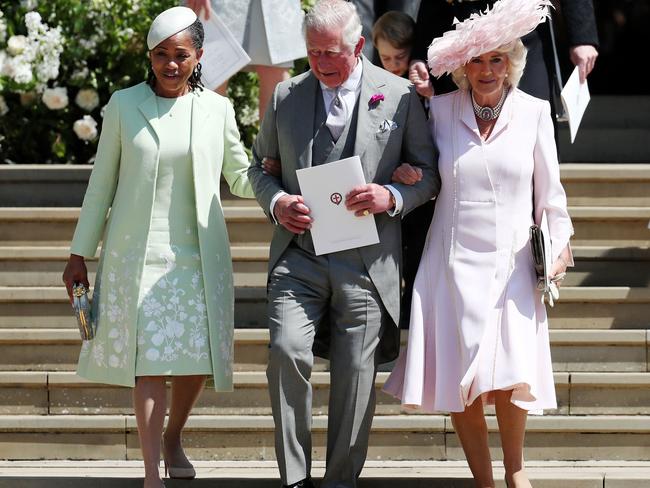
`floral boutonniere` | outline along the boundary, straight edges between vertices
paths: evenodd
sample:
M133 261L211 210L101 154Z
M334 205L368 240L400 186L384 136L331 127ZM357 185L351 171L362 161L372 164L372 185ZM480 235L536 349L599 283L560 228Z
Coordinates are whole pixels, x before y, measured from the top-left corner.
M370 109L375 108L379 103L385 99L384 95L381 93L376 93L371 96L368 103Z

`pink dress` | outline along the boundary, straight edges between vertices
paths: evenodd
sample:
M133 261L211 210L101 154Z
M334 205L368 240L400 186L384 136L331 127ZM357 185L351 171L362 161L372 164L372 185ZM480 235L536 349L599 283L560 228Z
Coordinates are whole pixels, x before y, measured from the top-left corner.
M431 100L431 130L440 153L439 164L442 186L414 285L408 345L402 352L384 390L401 399L403 404L427 412L440 411L461 412L480 395L485 403L494 403L490 391L513 390L512 403L535 414L556 406L546 311L537 290L529 242L529 228L546 211L550 229L553 261L567 245L573 229L567 210L566 196L560 182L559 169L549 103L515 89L510 91L491 135L486 141L481 141L468 91L457 91Z

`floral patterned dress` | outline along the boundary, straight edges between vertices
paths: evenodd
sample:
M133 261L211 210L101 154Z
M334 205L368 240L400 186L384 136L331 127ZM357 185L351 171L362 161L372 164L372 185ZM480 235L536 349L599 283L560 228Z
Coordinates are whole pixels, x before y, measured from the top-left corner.
M172 99L157 97L160 133L160 156L156 181L154 202L138 304L136 370L136 376L212 374L208 322L200 254L190 148L192 99L187 95Z

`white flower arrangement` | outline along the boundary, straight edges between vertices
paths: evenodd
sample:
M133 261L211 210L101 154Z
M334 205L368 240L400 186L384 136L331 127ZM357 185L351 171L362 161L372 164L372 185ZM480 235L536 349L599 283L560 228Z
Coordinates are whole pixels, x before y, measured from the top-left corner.
M14 35L9 38L7 42L7 51L10 55L15 56L20 55L24 51L27 46L27 42L28 40L26 36L22 35Z
M90 73L88 68L86 68L88 67L84 65L79 68L73 72L71 76L71 80L75 82L80 82L85 81L88 77Z
M67 88L63 87L57 87L53 88L49 88L45 89L42 96L42 100L45 105L51 110L59 110L64 108L68 106L69 102L67 91Z
M4 15L1 9L0 12L0 43L4 43L6 38L7 30L7 23L5 19L4 21Z
M75 99L75 103L81 108L87 112L92 112L98 106L100 102L99 95L96 90L89 88L87 89L83 89L79 91Z
M7 77L17 85L19 89L29 89L35 86L38 91L43 91L48 81L57 78L59 73L59 61L64 45L64 39L59 28L50 28L42 22L40 14L32 11L25 14L25 23L28 32L27 36L19 35L11 36L7 42L7 55L4 60L0 75Z
M147 70L146 45L142 42L154 13L167 7L172 0L0 0L0 95L0 111L4 116L0 116L0 139L4 138L0 152L0 162L86 163L92 161L97 145L101 122L105 114L105 105L113 92L142 81ZM251 91L255 83L247 75L239 75L232 81L230 94L236 109L237 119L247 144L256 132L258 115L256 91ZM40 144L23 144L26 126ZM115 23L115 12L120 12L120 21ZM316 0L300 0L305 4ZM98 103L93 92L98 94Z
M92 140L96 138L98 134L97 127L97 123L90 115L86 115L81 119L75 121L73 125L73 129L75 133L81 140L88 141Z
M93 51L96 49L97 45L97 40L91 37L92 38L86 39L82 39L78 41L79 45L83 47L85 49L89 51Z
M252 126L256 124L259 120L259 111L257 107L245 106L239 112L238 116L240 124Z

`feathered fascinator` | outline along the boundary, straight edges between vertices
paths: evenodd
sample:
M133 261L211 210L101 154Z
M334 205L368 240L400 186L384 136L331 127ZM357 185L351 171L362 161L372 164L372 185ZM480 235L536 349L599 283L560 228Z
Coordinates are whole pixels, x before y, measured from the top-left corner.
M550 0L497 0L491 9L487 8L485 12L475 13L465 20L455 24L455 30L446 31L443 36L434 39L428 50L428 65L433 75L439 77L446 73L450 73L467 63L471 59L484 53L492 51L529 33L535 29L538 24L544 22L549 15L548 6L552 5Z

